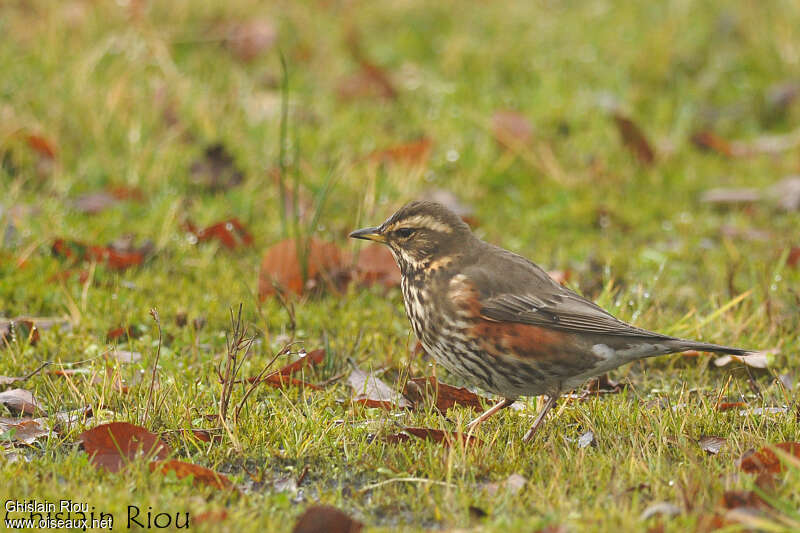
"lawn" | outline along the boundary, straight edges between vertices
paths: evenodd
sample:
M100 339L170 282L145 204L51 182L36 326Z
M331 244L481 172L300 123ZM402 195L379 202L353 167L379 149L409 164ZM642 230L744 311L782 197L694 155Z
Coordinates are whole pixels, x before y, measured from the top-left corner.
M0 407L0 497L7 507L13 501L72 501L114 516L114 529L126 529L131 505L146 526L147 513L189 514L190 530L291 530L301 513L317 503L337 507L370 530L583 531L791 530L800 524L800 462L784 455L778 473L747 473L747 451L799 439L800 193L791 176L800 172L800 8L795 2L716 3L710 2L336 2L10 0L0 7L0 378L0 393L25 388L37 402L24 408L46 431L25 439L14 406ZM407 379L435 375L443 384L465 385L417 350L396 284L371 282L386 266L368 258L351 268L365 246L346 237L354 229L379 223L405 202L434 195L457 201L479 237L524 255L626 321L667 334L767 351L765 369L707 354L671 355L623 366L608 377L619 386L565 398L531 444L521 440L537 410L537 398L527 398L485 422L468 443L459 437L476 411L460 404L441 413L427 396L410 408L359 401L348 381L355 368L371 373L400 394ZM111 421L137 424L161 438L173 458L224 474L234 489L151 470L143 457L112 473L91 460L81 433ZM242 379L277 370L321 348L325 356L290 375L252 386ZM445 442L408 436L405 427L445 430ZM242 364L235 381L224 376L231 354Z

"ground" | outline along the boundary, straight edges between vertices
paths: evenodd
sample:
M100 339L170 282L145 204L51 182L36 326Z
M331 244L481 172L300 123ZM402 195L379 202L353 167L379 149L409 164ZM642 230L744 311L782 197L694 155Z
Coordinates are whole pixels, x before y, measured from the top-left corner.
M6 442L1 499L74 500L114 514L123 529L128 506L168 513L190 512L192 530L290 530L299 514L316 501L336 506L375 530L438 530L533 531L549 526L575 530L709 529L712 516L725 517L724 493L754 489L756 476L743 473L736 462L747 450L798 439L797 390L800 313L800 210L780 206L784 192L739 202L704 202L711 188L752 188L756 195L800 170L800 150L750 148L770 134L791 137L800 117L798 79L800 10L795 3L605 2L275 2L5 1L0 17L0 317L60 317L69 326L41 331L37 342L9 334L0 349L0 375L22 377L47 361L54 363L15 387L29 389L50 414L89 405L95 417L27 445ZM461 431L474 413L466 408L389 410L352 405L344 377L320 390L259 386L220 442L207 443L184 436L183 429L218 426L202 415L217 412L221 390L216 368L225 360L231 310L242 304L244 323L256 338L241 375L254 375L291 339L327 351L324 364L304 370L303 380L321 384L358 366L400 389L406 376L432 375L432 362L415 352L399 289L353 283L290 299L259 298L259 270L264 251L281 239L314 236L336 244L351 258L362 246L345 238L349 230L379 223L404 201L429 195L432 190L453 192L469 210L478 235L570 276L567 283L625 320L666 334L770 351L767 370L733 362L717 368L714 355L666 356L613 371L624 391L564 402L530 445L521 441L537 402L529 398L484 423L473 446L412 440L389 444L380 437L408 425ZM93 468L77 437L100 420L138 423L168 440L176 458L224 472L241 490L234 494L151 473L142 461L115 475ZM104 260L77 263L52 251L56 238L102 246L125 235L153 243L144 263L117 269ZM795 464L777 478L764 528L787 530L799 522L800 469ZM233 217L241 221L254 240L230 251L218 241L195 242L185 222L202 227ZM81 368L104 375L106 366L132 384L125 393L107 381L56 375L54 369ZM85 194L112 190L125 197L95 214L75 202ZM303 189L304 216L284 215L279 183ZM102 355L115 346L143 355L138 363L107 362ZM156 308L163 332L152 406L148 400L150 373L159 349L159 329L149 310ZM707 435L727 439L718 454L703 451L696 441ZM486 489L513 474L525 477L521 488ZM657 503L669 503L673 512L646 517ZM131 326L131 335L109 340L109 330ZM439 368L440 381L463 385ZM638 127L650 141L645 145L630 130ZM723 402L743 402L738 408L720 410ZM578 442L590 430L595 443ZM280 356L276 368L297 356Z

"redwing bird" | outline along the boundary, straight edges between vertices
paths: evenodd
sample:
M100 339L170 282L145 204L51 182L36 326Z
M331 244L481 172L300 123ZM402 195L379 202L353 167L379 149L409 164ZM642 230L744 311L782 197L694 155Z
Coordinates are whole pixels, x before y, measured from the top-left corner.
M379 226L353 231L350 237L375 241L388 245L403 274L401 284L406 312L416 335L425 349L441 365L470 384L501 396L502 400L470 423L470 429L523 396L547 395L548 399L523 440L530 440L561 393L573 389L587 380L627 363L647 357L692 350L739 355L752 353L746 350L673 337L645 330L621 321L589 300L555 282L544 270L525 258L476 238L459 216L440 204L431 202L413 202L404 206Z

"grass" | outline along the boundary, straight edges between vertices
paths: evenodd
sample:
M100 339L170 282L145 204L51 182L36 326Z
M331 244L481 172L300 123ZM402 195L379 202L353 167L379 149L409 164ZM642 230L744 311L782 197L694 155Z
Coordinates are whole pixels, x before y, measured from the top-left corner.
M67 316L71 330L44 332L36 347L20 341L0 351L0 375L23 376L44 361L102 369L108 329L131 324L140 335L119 347L143 353L142 362L117 368L129 381L141 373L143 382L122 395L111 387L39 373L24 384L52 411L92 404L98 419L142 422L159 334L149 310L157 308L163 329L156 395L144 426L166 436L179 458L225 472L246 490L238 496L201 489L135 465L121 475L98 473L75 443L82 426L19 450L28 460L0 460L2 498L81 501L115 515L122 528L128 504L170 513L190 511L193 530L237 529L287 531L304 508L317 500L340 507L377 530L471 528L489 531L533 531L550 524L574 530L644 530L661 522L667 532L694 529L702 517L719 512L724 491L753 488L754 479L739 472L735 462L746 449L798 439L797 388L786 392L771 375L797 372L800 270L786 264L788 249L799 244L800 212L784 212L765 201L741 210L700 203L701 192L714 187L765 187L798 170L798 152L733 159L699 151L688 140L694 131L709 125L724 138L745 139L791 131L800 118L800 103L773 114L765 97L771 87L798 75L800 9L789 1L724 6L708 3L515 2L508 4L251 2L7 2L0 10L0 154L0 315ZM399 290L350 288L344 293L295 301L296 332L280 302L256 300L259 256L283 235L278 187L269 176L280 159L281 63L274 46L246 63L223 44L228 22L271 20L288 66L290 99L285 163L312 196L327 195L315 233L353 251L347 231L383 220L394 208L434 187L452 190L474 208L481 237L521 253L549 269L570 270L573 285L625 320L671 334L754 348L778 348L767 372L754 373L757 397L743 366L714 367L711 357L668 356L623 367L611 375L632 385L623 393L567 403L546 425L533 445L520 442L537 404L533 398L499 414L479 429L484 445L468 448L417 441L392 446L372 437L407 425L462 430L473 413L454 408L445 419L431 409L399 413L351 407L343 382L317 392L260 387L249 400L231 434L215 445L186 441L176 429L203 426L202 413L216 412L221 391L214 371L224 358L230 309L242 302L245 321L257 337L243 374L255 375L292 335L309 349L327 347L327 361L304 377L318 383L350 368L385 369L384 380L395 385L401 374L430 375L430 363L415 356ZM91 266L88 282L52 280L65 267L48 249L57 236L101 245L129 233L156 246L152 260L122 273ZM336 95L341 80L359 69L345 43L355 28L366 56L390 73L400 95L396 100L367 97L345 102ZM189 169L208 143L223 142L246 177L241 185L214 194L191 183ZM192 244L181 225L187 216L201 227L231 216L241 218L255 237L254 247L229 252L213 243ZM660 155L655 165L643 165L623 146L604 105L613 100L647 133ZM393 164L380 169L362 162L369 152L423 136L434 140L431 158L421 170ZM491 116L498 109L516 109L533 124L534 139L514 156L497 146L491 135ZM94 216L70 209L72 198L113 184L139 188L145 200L122 202ZM744 399L753 407L790 404L789 413L746 416L714 409L718 397ZM800 468L782 475L774 496L790 509L798 507ZM517 473L528 479L523 489L488 495L482 485ZM50 165L23 142L31 132L49 140L58 152ZM673 502L681 514L641 520L642 513L654 502ZM719 455L706 455L693 441L703 435L728 439ZM729 236L724 227L770 232L766 240ZM542 150L550 150L560 172L535 163ZM579 449L577 437L593 430L597 445ZM290 485L307 466L308 472L296 491ZM723 309L728 302L749 291L739 304ZM440 379L459 384L439 369ZM189 326L175 323L185 313Z

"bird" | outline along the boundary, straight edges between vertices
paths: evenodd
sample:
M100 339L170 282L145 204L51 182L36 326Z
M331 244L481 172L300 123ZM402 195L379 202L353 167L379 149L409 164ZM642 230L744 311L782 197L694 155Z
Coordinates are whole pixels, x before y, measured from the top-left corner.
M561 394L576 388L588 380L630 362L655 356L692 350L746 356L754 351L674 337L646 330L622 321L591 301L553 280L543 269L525 257L479 239L458 215L440 203L414 200L400 208L380 225L352 231L348 237L378 242L388 246L401 272L401 288L406 313L415 334L424 349L439 364L468 384L496 395L501 399L467 425L470 432L492 415L514 403L519 397L546 396L546 401L523 439L524 443L532 439Z

